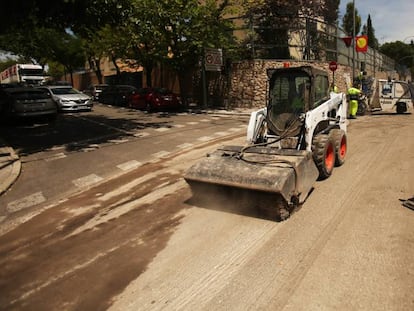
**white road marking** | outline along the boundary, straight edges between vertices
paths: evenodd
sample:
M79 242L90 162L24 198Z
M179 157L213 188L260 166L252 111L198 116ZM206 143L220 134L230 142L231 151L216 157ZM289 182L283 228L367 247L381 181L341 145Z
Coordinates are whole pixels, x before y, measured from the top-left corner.
M182 128L186 126L181 124L177 124L173 126L177 128Z
M118 144L127 142L130 140L126 139L111 139L113 140L109 140L109 142Z
M98 148L91 147L88 147L80 149L83 151L81 152L87 152L94 151Z
M193 144L189 143L186 143L176 146L181 149L185 149L193 146Z
M143 132L141 133L136 133L135 132L134 137L145 137L151 135L147 132Z
M225 136L230 134L227 132L217 132L215 133L214 134L214 135L219 136Z
M165 151L162 151L152 154L152 157L159 158L165 157L171 154L169 153L171 152Z
M241 130L240 128L231 128L227 131L233 132L237 132Z
M7 211L10 213L16 212L29 207L42 203L46 201L46 199L42 193L43 192L37 192L33 194L25 197L21 199L11 202L7 205Z
M50 148L49 149L49 150L54 151L60 150L66 148L63 146L54 146Z
M79 178L72 181L77 187L82 187L89 186L103 180L103 178L95 174L91 174L84 177Z
M198 122L188 122L185 124L192 125L196 125L200 123Z
M200 122L209 122L212 120L208 119L201 119Z
M213 138L209 136L204 136L199 138L196 140L204 142L212 140Z
M47 160L47 162L63 158L67 157L67 155L63 153L58 153L56 154L55 154L50 157L45 159L46 162Z
M134 169L142 165L142 163L135 160L133 160L117 165L118 168L124 171L128 171L129 170Z
M163 127L155 129L155 131L162 132L164 132L170 130L170 128L166 127Z

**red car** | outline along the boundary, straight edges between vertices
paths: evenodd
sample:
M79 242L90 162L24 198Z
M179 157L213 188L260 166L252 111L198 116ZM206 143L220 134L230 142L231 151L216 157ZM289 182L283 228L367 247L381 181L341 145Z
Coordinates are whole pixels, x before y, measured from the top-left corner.
M177 94L173 93L171 90L164 88L142 88L137 90L137 91L130 95L128 105L129 107L139 109L144 109L148 111L163 110L178 110L182 108L182 104L180 99Z

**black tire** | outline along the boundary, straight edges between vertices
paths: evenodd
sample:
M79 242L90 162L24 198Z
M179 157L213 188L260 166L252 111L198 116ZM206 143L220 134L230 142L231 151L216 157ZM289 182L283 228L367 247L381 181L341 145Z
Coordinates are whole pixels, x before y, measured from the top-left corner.
M398 102L396 105L396 113L398 114L402 114L406 112L407 112L407 105L403 102Z
M346 134L343 130L339 129L334 129L330 132L330 136L332 137L334 143L335 149L335 166L340 166L344 164L347 150L347 139Z
M313 157L315 163L319 171L319 180L327 179L332 173L335 163L335 145L331 136L325 134L321 134L314 137L312 145Z
M365 101L362 101L358 102L357 116L358 115L362 116L366 114L367 108L367 103L366 105Z

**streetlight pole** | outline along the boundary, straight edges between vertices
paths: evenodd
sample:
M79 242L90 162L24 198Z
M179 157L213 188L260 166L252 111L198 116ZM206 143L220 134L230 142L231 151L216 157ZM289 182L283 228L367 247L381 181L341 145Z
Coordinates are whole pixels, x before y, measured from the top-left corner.
M355 0L353 0L353 26L352 37L353 35L352 42L352 51L353 49L352 58L352 65L353 63L352 70L352 75L351 80L352 78L352 84L353 84L355 72L355 34L356 36L355 29L356 24L355 19L356 19L355 6Z

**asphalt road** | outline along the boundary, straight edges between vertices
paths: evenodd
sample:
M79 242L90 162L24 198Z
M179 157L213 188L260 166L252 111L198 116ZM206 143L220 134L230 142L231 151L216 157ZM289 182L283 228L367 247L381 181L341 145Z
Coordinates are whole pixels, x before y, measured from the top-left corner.
M61 114L55 124L30 124L25 122L2 128L1 135L15 150L19 154L22 164L22 173L18 180L8 192L0 197L0 219L13 218L16 212L23 213L57 199L65 198L72 193L84 190L93 185L176 151L188 148L204 141L212 140L230 133L245 131L248 119L246 115L191 113L147 113L142 111L96 104L92 112ZM224 131L232 129L229 133Z
M414 212L402 206L401 200L414 196L414 115L367 115L351 122L348 134L348 152L345 165L335 169L330 179L315 183L315 188L303 206L286 221L279 223L258 217L254 211L239 210L230 204L203 205L193 200L189 188L182 177L187 168L220 144L243 144L245 129L236 121L219 125L213 133L189 131L177 142L171 136L166 140L188 147L169 149L164 144L157 149L168 151L155 160L152 152L144 164L79 191L64 200L58 199L40 208L27 208L15 212L15 217L3 221L0 239L0 309L6 310L308 310L414 310ZM113 146L129 150L127 142ZM154 145L159 139L152 138Z

